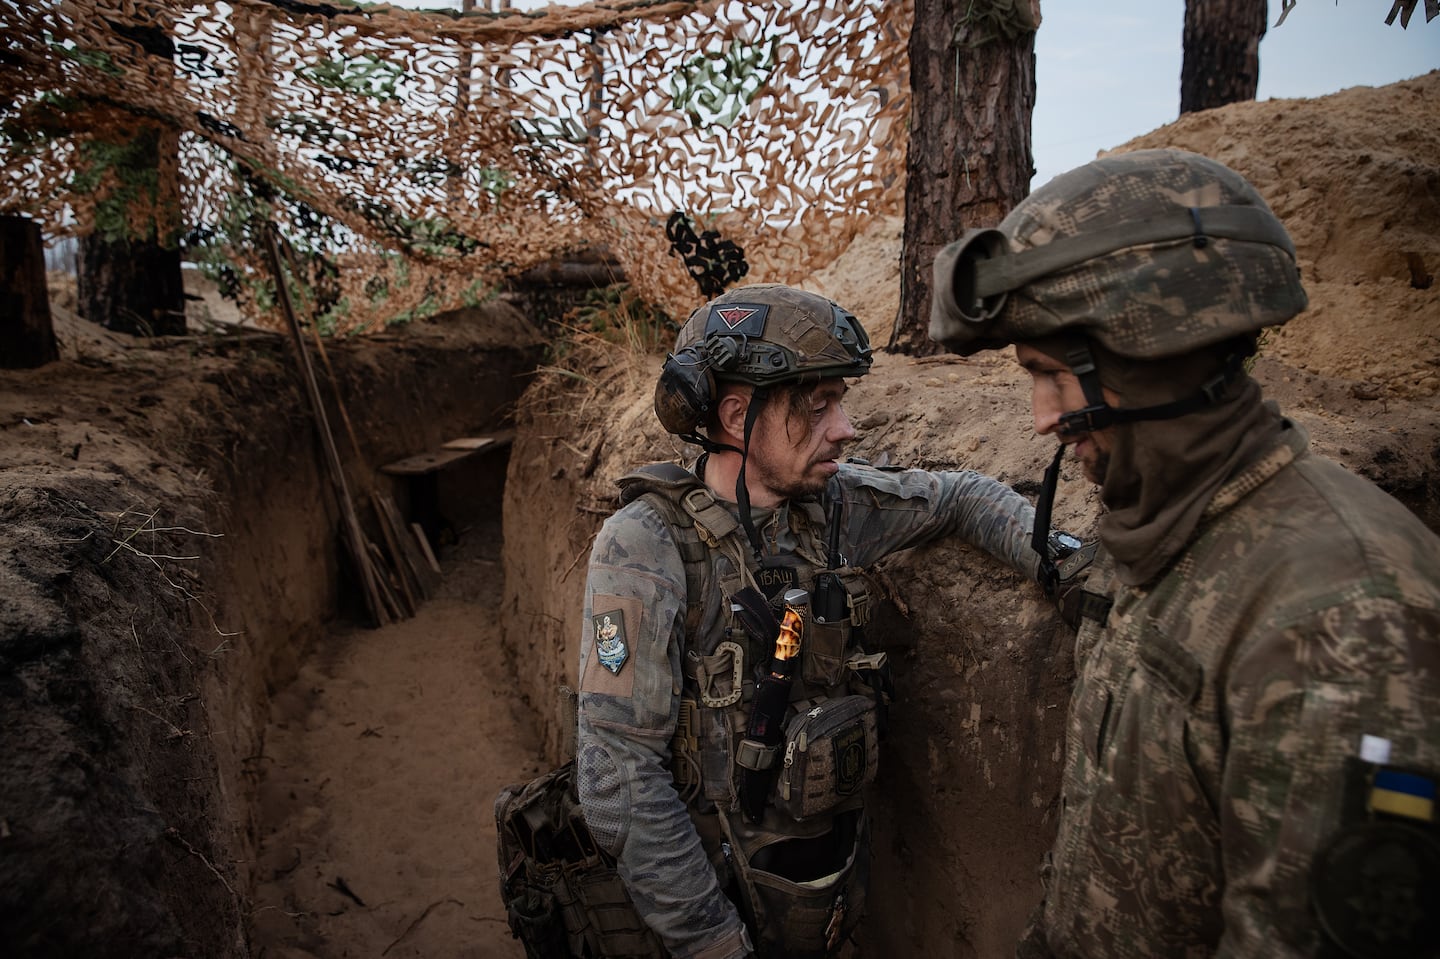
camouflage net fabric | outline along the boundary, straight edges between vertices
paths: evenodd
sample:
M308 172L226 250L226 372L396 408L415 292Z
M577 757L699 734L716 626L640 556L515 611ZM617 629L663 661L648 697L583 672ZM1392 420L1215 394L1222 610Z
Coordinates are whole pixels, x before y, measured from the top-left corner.
M37 218L48 238L96 233L184 243L188 259L211 261L247 313L263 322L276 301L259 227L269 218L307 259L313 310L335 331L357 331L476 302L508 278L563 251L607 243L636 292L677 317L736 281L794 282L828 260L871 219L901 207L909 95L907 52L911 1L782 2L622 0L525 12L414 11L386 6L233 0L211 3L0 0L0 136L0 212Z

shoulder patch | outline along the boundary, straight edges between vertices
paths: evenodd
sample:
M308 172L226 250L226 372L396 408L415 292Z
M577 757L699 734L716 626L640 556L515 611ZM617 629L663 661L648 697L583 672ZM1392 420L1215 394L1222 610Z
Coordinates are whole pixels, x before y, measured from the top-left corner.
M1343 950L1344 954L1362 959L1390 959L1401 956L1432 956L1440 937L1440 917L1433 905L1440 900L1440 841L1432 830L1395 822L1369 821L1343 828L1316 856L1310 874L1311 895L1316 915L1326 936Z
M641 629L643 613L639 599L597 594L592 597L592 617L582 637L580 691L627 698L633 696L636 668L630 661L635 650L635 631Z
M624 626L624 611L618 608L609 612L597 614L592 618L596 640L596 652L601 664L613 674L618 675L629 655Z

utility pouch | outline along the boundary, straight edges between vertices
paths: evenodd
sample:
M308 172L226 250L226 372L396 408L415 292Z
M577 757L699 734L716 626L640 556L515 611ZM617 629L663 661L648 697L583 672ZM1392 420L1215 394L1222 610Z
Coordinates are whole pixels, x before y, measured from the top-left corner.
M876 705L871 697L853 694L827 700L791 718L786 725L783 758L774 798L775 807L798 821L824 813L859 794L864 786L874 781L878 768L879 747Z
M573 761L530 782L502 788L495 802L500 890L513 936L523 943L528 959L568 959L581 956L614 959L664 959L667 955L657 938L639 916L615 868L614 859L596 845L583 818L574 783Z
M864 910L870 870L869 836L864 809L853 808L836 815L829 825L812 835L790 837L747 827L733 818L722 819L735 852L741 890L758 956L764 959L825 959L834 955L858 925Z
M844 680L846 657L854 626L863 626L869 619L868 593L862 572L851 568L838 570L823 570L816 575L815 597L812 601L811 614L807 619L801 653L801 677L807 683L829 687L837 685Z

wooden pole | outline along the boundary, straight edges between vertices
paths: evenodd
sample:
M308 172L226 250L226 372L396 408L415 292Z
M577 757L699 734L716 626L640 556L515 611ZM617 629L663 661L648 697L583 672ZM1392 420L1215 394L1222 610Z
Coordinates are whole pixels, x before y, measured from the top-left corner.
M266 223L267 248L280 302L296 349L303 380L320 436L329 474L341 511L346 544L361 580L368 608L374 622L382 626L391 620L381 595L367 545L348 487L302 332L295 314L282 266L278 230L273 223Z

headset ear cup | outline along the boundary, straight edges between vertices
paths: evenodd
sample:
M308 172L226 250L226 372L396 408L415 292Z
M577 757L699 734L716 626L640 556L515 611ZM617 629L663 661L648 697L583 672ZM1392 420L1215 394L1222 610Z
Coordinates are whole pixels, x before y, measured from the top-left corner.
M694 433L702 423L715 401L716 386L709 362L700 352L692 347L688 347L679 353L668 356L658 379L654 399L654 410L663 427L672 434L685 435Z

